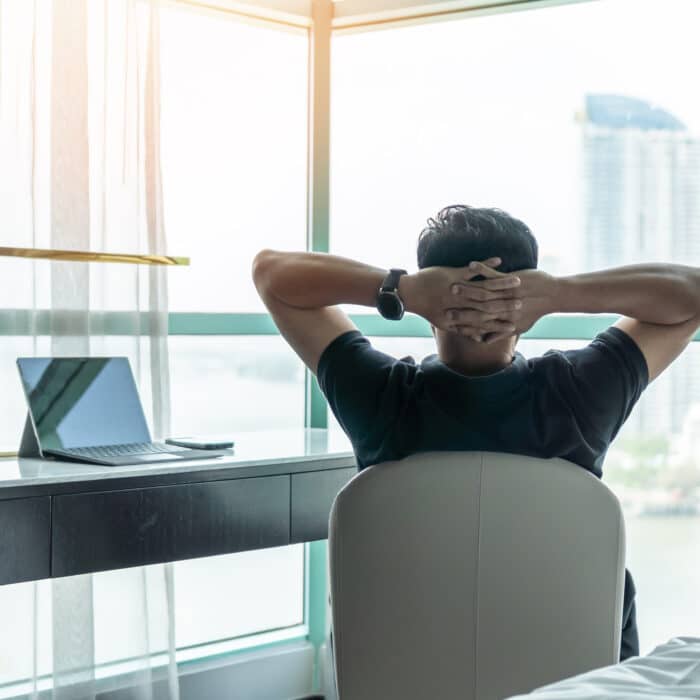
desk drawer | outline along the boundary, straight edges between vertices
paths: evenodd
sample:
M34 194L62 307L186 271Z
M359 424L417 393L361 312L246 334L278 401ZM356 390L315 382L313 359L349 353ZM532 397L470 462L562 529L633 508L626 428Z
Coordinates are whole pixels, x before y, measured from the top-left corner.
M200 557L289 544L289 476L276 476L149 488L105 493L88 493L54 497L52 567L52 576L56 577Z
M321 471L292 475L291 536L292 543L304 542L327 539L328 535L328 520L333 501L339 490L358 472L357 468L352 468Z
M50 577L50 554L49 550L50 536L50 497L42 497L12 500L0 500L0 585L31 580L44 579Z

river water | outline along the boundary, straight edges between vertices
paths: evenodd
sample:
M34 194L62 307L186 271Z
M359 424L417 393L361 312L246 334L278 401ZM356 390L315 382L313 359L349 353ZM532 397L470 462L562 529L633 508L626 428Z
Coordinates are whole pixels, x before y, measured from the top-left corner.
M700 517L675 516L671 517L628 516L626 520L627 540L627 564L634 578L637 589L637 609L641 652L646 653L655 646L675 636L691 636L700 637Z

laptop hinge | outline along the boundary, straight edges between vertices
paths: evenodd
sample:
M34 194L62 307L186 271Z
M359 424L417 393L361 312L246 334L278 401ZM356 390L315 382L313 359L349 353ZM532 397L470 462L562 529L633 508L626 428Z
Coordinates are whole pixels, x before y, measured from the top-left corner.
M42 455L33 425L29 414L27 414L18 454L19 458L41 458Z

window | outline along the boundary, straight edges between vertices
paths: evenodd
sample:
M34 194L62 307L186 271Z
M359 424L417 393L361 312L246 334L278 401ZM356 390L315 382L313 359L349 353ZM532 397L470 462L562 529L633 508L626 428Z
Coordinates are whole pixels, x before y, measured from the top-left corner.
M429 23L382 31L336 35L333 50L332 236L334 253L369 256L375 264L415 267L414 245L425 220L444 205L459 203L499 207L527 222L540 240L542 266L557 274L642 259L700 260L700 204L695 194L700 186L700 105L686 86L692 83L698 52L690 30L700 21L700 8L691 0L673 0L662 5L624 0L605 1ZM634 33L628 30L634 16Z
M527 222L539 240L541 268L558 275L647 260L700 264L700 104L689 89L700 54L691 32L700 20L700 8L690 0L655 3L610 0L404 26L365 33L337 33L333 49L332 251L379 265L415 269L416 239L426 220L444 206L457 203L499 207ZM622 430L606 460L606 482L616 491L626 511L629 566L637 582L640 635L643 652L674 635L692 633L700 624L693 594L699 583L695 565L700 549L700 464L695 437L700 403L700 354L694 345L669 371L650 386ZM526 355L584 344L587 330L575 317L560 318L553 325L582 340L523 340L518 348ZM374 345L397 356L412 354L417 358L434 350L424 339L380 338Z
M166 229L171 253L192 256L190 268L172 270L168 278L170 313L196 312L204 323L216 312L247 312L264 310L251 281L251 260L261 247L304 249L306 237L306 156L308 34L302 30L287 30L243 22L231 14L164 5L161 17L162 121L162 159ZM171 335L168 342L171 379L172 431L176 434L235 434L248 430L302 427L304 423L304 373L302 364L279 336L241 335L239 318L230 316L230 335L187 335L187 318L180 325L184 334ZM175 563L177 647L186 648L304 623L304 545L293 546Z
M304 373L302 363L280 336L249 336L169 336L172 415L172 430L174 434L234 435L242 431L259 430L262 424L266 429L299 428L304 424Z
M191 268L173 271L169 278L170 308L174 311L258 311L264 309L253 286L250 271L253 257L262 246L304 250L306 237L307 95L308 34L304 31L283 30L249 24L233 19L231 15L164 6L162 10L162 158L166 227L169 245L174 254L191 255Z
M262 247L304 249L306 236L308 31L243 21L230 13L165 2L160 9L162 165L166 232L169 254L191 256L192 267L168 270L170 320L177 332L168 338L173 433L236 435L246 430L303 427L304 421L305 377L302 364L279 336L259 335L239 313L263 310L250 278L253 255ZM217 651L261 643L260 634L279 630L278 638L304 635L306 546L292 546L175 563L175 642L184 660L212 653L212 644L238 639L238 644L218 644ZM51 353L50 337L32 333L47 326L45 314L29 311L33 307L49 308L50 263L2 261L7 290L0 298L0 375L5 385L3 420L0 424L0 450L17 450L27 408L14 363L16 356ZM39 674L51 671L51 582L45 581L1 587L0 604L13 634L0 635L0 687L31 677L32 633L27 620L12 618L37 596ZM119 662L141 652L133 635L134 617L144 612L119 599L133 582L134 570L101 572L93 576L96 664ZM14 74L10 60L31 60L9 43L12 28L22 23L23 38L31 37L32 13L3 8L0 135L3 154L14 154L12 137L25 138L30 93ZM113 87L123 78L103 69L104 11L114 20L129 21L122 5L108 6L95 1L88 4L89 124L119 118L103 108L103 75ZM113 265L106 273L105 292L94 311L106 311L103 334L89 339L93 353L133 356L140 339L117 335L115 313L132 305L121 284L131 269ZM0 168L4 184L0 198L15 214L18 229L1 245L31 245L31 220L25 211L28 192L16 192L31 178L23 169ZM50 99L51 13L38 13L36 98L44 106ZM37 196L48 203L46 134L51 130L48 119L39 125ZM48 215L38 220L38 244L48 247ZM152 404L146 387L141 387L142 402L148 415ZM228 335L221 335L221 319L216 312L229 312L224 322ZM148 8L145 2L129 8L142 15ZM125 47L112 45L110 51L123 51Z
M176 563L176 624L178 648L186 648L211 642L250 635L260 631L294 627L304 625L304 545L285 547ZM227 599L222 605L222 595Z

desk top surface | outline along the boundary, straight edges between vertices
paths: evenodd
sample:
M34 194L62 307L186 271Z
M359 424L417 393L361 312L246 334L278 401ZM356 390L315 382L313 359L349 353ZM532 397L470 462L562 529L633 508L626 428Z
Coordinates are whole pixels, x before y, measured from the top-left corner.
M349 440L342 432L317 429L299 429L240 433L232 436L236 443L233 454L212 459L169 462L159 464L113 467L54 460L28 459L0 459L0 500L14 498L89 490L106 490L210 481L234 478L245 478L353 467L355 460Z

